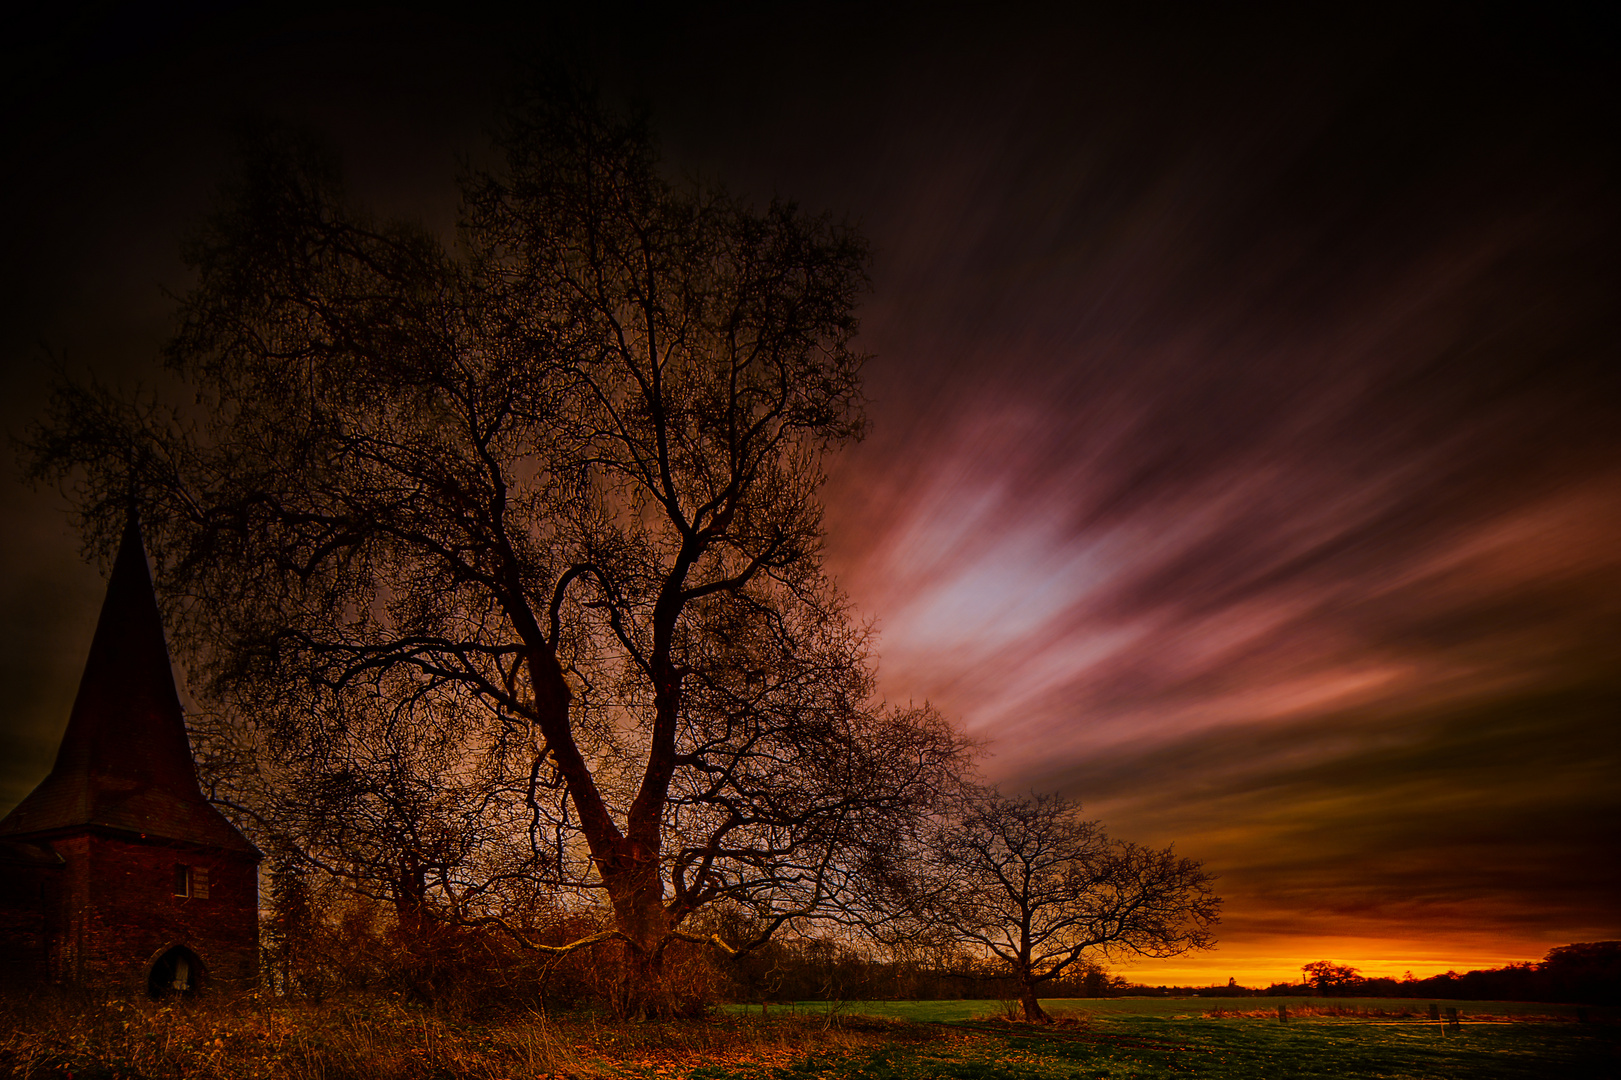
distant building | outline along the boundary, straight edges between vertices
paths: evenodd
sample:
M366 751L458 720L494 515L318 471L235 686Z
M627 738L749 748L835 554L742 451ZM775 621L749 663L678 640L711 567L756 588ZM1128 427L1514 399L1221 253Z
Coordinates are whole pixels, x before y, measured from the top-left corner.
M0 824L0 981L13 987L55 983L133 994L193 993L210 988L243 988L256 984L258 972L258 850L201 795L138 525L132 517L116 560L73 710L53 770Z

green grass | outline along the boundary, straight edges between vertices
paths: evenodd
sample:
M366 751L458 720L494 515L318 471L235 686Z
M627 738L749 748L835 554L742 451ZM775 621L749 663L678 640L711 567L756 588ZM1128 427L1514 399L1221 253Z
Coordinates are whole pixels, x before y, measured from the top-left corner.
M1154 1014L1144 1010L1137 1013L1096 1011L1050 1029L970 1021L929 1026L942 1033L937 1040L810 1056L794 1064L772 1068L702 1068L690 1074L696 1080L1159 1080L1203 1077L1218 1080L1380 1080L1607 1080L1621 1075L1621 1033L1610 1023L1536 1022L1477 1023L1451 1034L1440 1024L1318 1016L1283 1024L1271 1019ZM971 1011L996 1002L880 1003L890 1015L931 1005L935 1011ZM1209 999L1118 999L1136 1005L1203 1006Z
M1082 1014L1097 1017L1112 1015L1167 1017L1200 1017L1214 1010L1243 1013L1261 1011L1275 1014L1278 1004L1284 1004L1292 1016L1328 1011L1364 1013L1377 1020L1380 1014L1410 1012L1421 1018L1427 1017L1430 1003L1437 1004L1443 1012L1453 1006L1465 1020L1472 1018L1536 1016L1575 1021L1579 1006L1547 1003L1515 1002L1449 1001L1438 999L1260 997L1238 998L1188 997L1126 997L1118 998L1042 998L1043 1008L1053 1015ZM770 1012L789 1011L803 1015L825 1015L830 1009L843 1015L864 1015L924 1022L944 1022L1000 1017L1004 1004L994 999L957 999L929 1001L856 1001L833 1004L815 1001L771 1004ZM1621 1020L1621 1009L1589 1008L1591 1019ZM727 1007L731 1011L760 1013L759 1005Z

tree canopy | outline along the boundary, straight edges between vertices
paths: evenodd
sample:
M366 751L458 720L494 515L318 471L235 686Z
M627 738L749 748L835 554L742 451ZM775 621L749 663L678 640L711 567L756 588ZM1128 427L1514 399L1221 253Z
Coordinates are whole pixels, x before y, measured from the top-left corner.
M866 244L853 231L782 201L758 211L713 185L671 183L661 172L646 119L616 114L568 86L542 85L517 94L496 137L501 167L465 173L461 224L453 243L407 222L379 220L349 198L334 158L309 139L269 125L250 129L223 204L185 248L195 275L165 360L196 396L186 405L65 382L32 440L34 475L68 487L94 546L138 503L176 640L204 697L224 719L216 738L243 806L329 869L395 902L403 917L499 921L522 936L524 902L599 896L613 913L600 938L622 942L644 982L656 986L663 952L704 905L728 899L762 915L767 934L790 919L836 912L862 865L880 865L962 765L965 743L932 711L875 705L867 632L820 564L822 459L864 431L855 307L865 286Z
M935 836L928 862L939 880L919 891L921 915L952 939L992 955L1019 981L1025 1020L1045 1019L1037 997L1040 985L1097 958L1131 955L1166 957L1211 945L1221 902L1212 889L1213 878L1196 861L1176 856L1170 848L1156 850L1110 839L1096 822L1082 820L1079 804L1056 794L1011 799L989 789L977 793L963 813L950 819Z

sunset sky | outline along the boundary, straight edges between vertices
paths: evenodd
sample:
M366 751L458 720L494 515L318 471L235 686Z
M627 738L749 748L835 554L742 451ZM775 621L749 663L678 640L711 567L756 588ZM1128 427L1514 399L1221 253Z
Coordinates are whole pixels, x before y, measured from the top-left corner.
M380 209L447 229L454 221L456 154L478 154L509 52L566 44L615 91L649 99L671 171L716 177L757 202L777 193L858 223L876 252L863 322L872 435L834 463L827 490L828 564L880 635L880 686L890 700L927 699L988 745L983 772L1007 791L1064 790L1117 835L1202 858L1228 903L1215 951L1121 969L1135 980L1267 984L1322 958L1397 977L1536 959L1554 945L1621 937L1621 151L1615 22L1405 5L1303 21L1283 8L1218 18L1170 8L1132 19L1031 7L971 16L917 4L878 18L855 7L779 5L766 17L739 3L625 19L500 21L378 5L335 16L261 18L252 8L150 19L132 7L43 21L4 47L6 251L0 270L0 423L19 434L41 407L50 358L113 383L163 382L155 357L185 275L177 243L213 197L229 120L252 108L311 125L342 150L355 189ZM9 447L0 505L0 811L19 800L50 768L103 590L53 494L20 485Z

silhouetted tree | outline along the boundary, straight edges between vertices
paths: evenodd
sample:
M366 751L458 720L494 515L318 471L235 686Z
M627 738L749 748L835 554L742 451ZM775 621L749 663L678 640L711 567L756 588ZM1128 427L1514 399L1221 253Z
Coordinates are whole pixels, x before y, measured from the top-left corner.
M1621 1001L1621 941L1584 942L1550 949L1539 966L1546 996L1551 1000L1570 1001L1598 1004L1615 1004Z
M1330 961L1325 960L1309 963L1302 966L1304 981L1325 996L1353 992L1362 981L1357 968L1335 964Z
M261 924L260 941L264 960L263 969L268 991L280 995L298 993L318 999L324 987L311 977L310 967L319 955L316 944L317 924L307 869L296 855L277 853L271 857L269 872L269 917Z
M655 1008L663 953L693 912L724 897L762 914L759 932L836 909L863 866L880 864L959 766L963 742L931 711L874 708L866 635L820 567L822 456L863 432L854 304L864 285L865 246L856 234L779 202L758 213L714 187L675 187L661 176L646 123L614 115L569 87L547 86L518 95L498 136L503 167L464 178L462 224L454 247L410 224L380 221L351 205L332 160L308 142L271 129L252 136L226 206L186 249L196 276L166 358L198 403L169 409L94 387L64 386L34 439L34 475L67 483L95 545L135 491L183 652L231 723L257 725L264 789L282 792L276 825L301 837L324 867L391 899L402 919L504 920L502 890L546 887L606 897L612 928L550 949L620 941L632 965L633 1013Z
M1213 944L1210 928L1217 920L1220 902L1211 889L1213 879L1194 860L1109 839L1096 822L1082 820L1079 805L1056 794L1010 799L988 790L970 801L963 815L937 833L932 858L944 876L920 900L920 914L961 942L984 950L1001 962L1017 981L1025 1020L1045 1020L1037 991L1090 958L1129 954L1164 958Z

